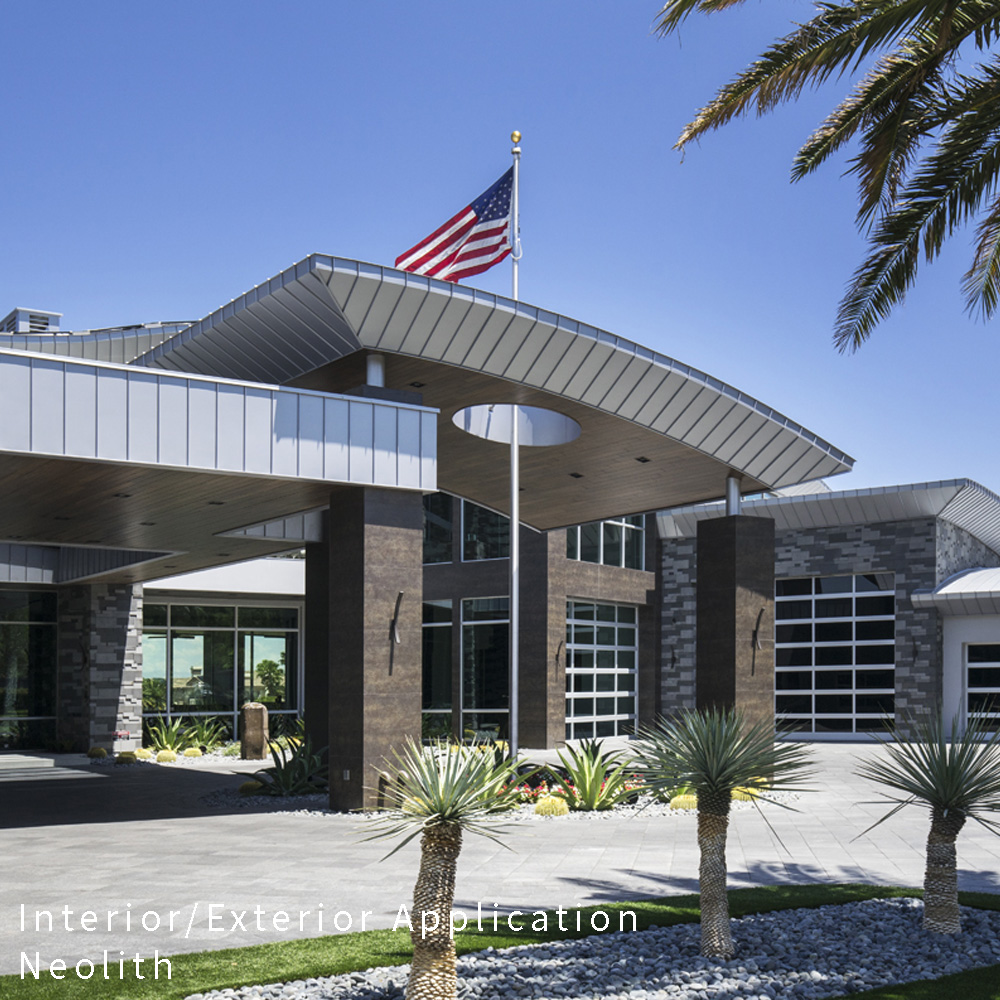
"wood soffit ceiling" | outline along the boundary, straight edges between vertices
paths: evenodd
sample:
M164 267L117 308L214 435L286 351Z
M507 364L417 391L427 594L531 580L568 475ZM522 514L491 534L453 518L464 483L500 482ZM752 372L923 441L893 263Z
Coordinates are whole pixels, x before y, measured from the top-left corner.
M29 456L0 455L0 540L20 544L63 545L175 553L140 566L110 571L99 577L134 582L257 557L289 549L289 542L256 538L217 537L222 532L328 504L332 487L328 484L258 477Z
M506 446L481 440L456 428L451 419L460 408L477 403L516 403L554 409L576 420L582 428L580 437L569 445L521 449L521 520L542 530L721 497L725 492L726 466L704 454L605 412L517 383L417 358L392 355L386 357L386 388L421 393L423 405L439 408L438 451L438 487L505 513L509 511L509 453ZM328 392L346 392L365 382L365 352L359 352L294 380L293 386ZM764 485L744 478L743 491L760 491Z

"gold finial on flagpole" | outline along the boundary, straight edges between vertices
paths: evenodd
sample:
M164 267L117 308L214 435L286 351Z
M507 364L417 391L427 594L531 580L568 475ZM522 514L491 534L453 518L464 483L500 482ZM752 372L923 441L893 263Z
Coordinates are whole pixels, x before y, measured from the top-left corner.
M521 140L521 133L516 130L511 133L511 140L516 146Z

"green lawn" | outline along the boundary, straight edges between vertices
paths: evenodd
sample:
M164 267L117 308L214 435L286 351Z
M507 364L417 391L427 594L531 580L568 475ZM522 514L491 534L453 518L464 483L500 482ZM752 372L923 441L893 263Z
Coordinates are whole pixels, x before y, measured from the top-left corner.
M270 983L361 970L372 966L408 963L411 945L406 931L374 930L241 948L172 956L171 980L135 979L127 965L125 982L98 977L81 982L71 970L62 981L44 976L22 980L19 975L0 977L0 996L8 1000L177 1000L195 992L259 983ZM776 886L729 891L732 916L877 898L919 896L920 890L850 884L832 885ZM1000 1000L1000 965L942 978L858 995L874 1000ZM635 910L638 929L698 921L698 899L696 894L597 906L580 910L584 916L596 909L612 912L622 909ZM548 933L523 932L468 932L457 935L456 944L459 954L491 946L500 947L585 936L574 931L560 932L553 921ZM1000 895L962 892L961 903L985 909L1000 909Z

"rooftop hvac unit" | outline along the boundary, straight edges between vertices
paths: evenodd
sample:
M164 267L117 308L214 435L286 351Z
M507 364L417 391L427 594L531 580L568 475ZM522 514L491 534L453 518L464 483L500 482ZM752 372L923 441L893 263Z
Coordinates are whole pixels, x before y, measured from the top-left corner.
M0 324L0 332L8 334L23 334L27 333L36 334L59 333L62 314L43 310L29 309L19 307L10 312Z

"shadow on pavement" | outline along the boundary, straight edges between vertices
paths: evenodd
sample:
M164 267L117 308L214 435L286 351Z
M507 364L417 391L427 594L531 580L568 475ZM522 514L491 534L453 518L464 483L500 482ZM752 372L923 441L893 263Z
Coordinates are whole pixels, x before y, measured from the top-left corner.
M265 767L267 762L248 762L241 768L236 760L233 768L139 764L129 766L93 765L88 762L26 767L0 767L0 829L208 816L247 812L234 804L210 805L201 800L212 792L237 789L257 767Z

